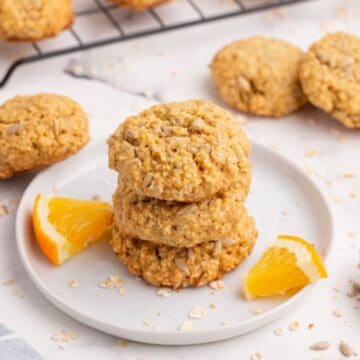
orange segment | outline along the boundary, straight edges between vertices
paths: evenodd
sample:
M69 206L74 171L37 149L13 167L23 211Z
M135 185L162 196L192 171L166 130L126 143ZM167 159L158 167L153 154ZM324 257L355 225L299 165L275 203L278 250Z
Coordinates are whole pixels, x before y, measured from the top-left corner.
M112 209L109 203L96 201L79 200L70 198L54 197L45 197L39 194L36 198L33 210L33 225L37 241L42 251L53 264L59 265L72 256L80 252L93 243L99 240L112 223Z
M273 245L268 248L259 260L243 277L243 283L245 296L249 299L257 297L261 297L286 294L291 294L305 286L327 276L327 272L323 262L315 247L303 239L290 235L280 235Z

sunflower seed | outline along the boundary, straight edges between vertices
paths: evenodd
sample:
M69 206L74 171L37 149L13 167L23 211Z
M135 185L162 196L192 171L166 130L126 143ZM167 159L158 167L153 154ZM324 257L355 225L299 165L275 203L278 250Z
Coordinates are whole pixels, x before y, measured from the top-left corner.
M246 92L250 92L251 90L251 85L249 81L244 77L242 76L238 76L237 79L237 83L240 89Z
M221 241L223 245L223 246L227 246L234 245L236 241L232 238L231 237L228 237L221 239Z
M134 131L130 129L126 129L124 132L124 136L125 140L126 140L131 143L135 140L137 139L137 135Z
M187 250L187 256L189 260L194 260L195 256L193 249L189 248Z
M206 125L206 123L203 119L199 118L196 118L198 119L194 119L191 125L191 129L196 131L200 131L204 129Z
M188 273L189 273L189 270L187 266L183 260L181 259L176 258L175 261L176 266L183 272Z
M317 342L311 345L310 348L312 350L317 350L315 351L321 350L325 350L329 348L330 347L330 343L326 341L320 341L318 342Z
M19 123L15 123L17 124L13 124L7 128L7 133L8 135L12 135L20 131L23 127L23 125Z
M220 255L222 250L222 242L220 241L216 241L214 247L213 252L213 256L216 257Z
M146 188L150 186L153 180L154 176L152 173L147 173L144 178L143 183L144 188Z
M352 347L347 343L343 341L341 341L339 345L339 349L343 356L348 357L355 356L356 354L356 353Z

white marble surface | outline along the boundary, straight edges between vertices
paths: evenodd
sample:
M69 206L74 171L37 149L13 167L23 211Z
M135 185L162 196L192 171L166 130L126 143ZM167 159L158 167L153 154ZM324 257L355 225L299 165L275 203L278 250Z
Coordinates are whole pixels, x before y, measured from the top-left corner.
M360 199L360 132L345 130L327 116L309 106L298 113L281 120L251 118L247 126L248 132L256 139L276 149L306 169L329 197L336 215L337 237L333 253L328 264L329 279L318 284L308 299L294 312L285 318L260 330L232 340L199 346L177 347L150 346L131 342L126 348L119 347L119 340L83 326L64 315L47 302L37 291L19 263L14 236L14 214L0 219L0 282L15 278L16 284L12 286L0 286L0 320L24 337L47 359L211 359L250 359L251 354L260 351L266 359L331 359L342 359L336 345L344 339L360 351L360 310L353 308L360 303L346 296L349 278L359 279L360 225L359 221ZM15 94L42 91L55 91L69 95L80 101L90 114L93 140L108 135L123 117L150 104L145 98L127 94L119 89L96 81L75 79L62 72L71 57L126 62L123 72L124 85L131 79L146 91L160 94L164 100L178 100L195 97L219 101L211 85L207 66L215 51L229 41L252 34L264 34L287 39L304 48L326 31L340 29L360 34L360 1L320 0L292 7L282 11L266 12L232 19L213 24L115 45L89 52L27 65L17 70L7 87L0 90L0 102ZM27 175L0 183L0 202L4 203L19 196L33 175ZM62 345L62 350L50 337L61 329L76 333L76 339ZM308 350L312 342L326 340L331 343L330 349L320 353ZM293 319L300 321L300 330L293 332L286 330ZM273 331L279 327L285 330L284 336L276 336ZM319 153L312 158L305 155L311 149ZM342 317L336 317L332 314L335 309L341 311ZM344 172L354 174L351 178L343 177ZM339 287L340 293L334 292L333 287ZM307 329L310 323L314 324L312 330Z

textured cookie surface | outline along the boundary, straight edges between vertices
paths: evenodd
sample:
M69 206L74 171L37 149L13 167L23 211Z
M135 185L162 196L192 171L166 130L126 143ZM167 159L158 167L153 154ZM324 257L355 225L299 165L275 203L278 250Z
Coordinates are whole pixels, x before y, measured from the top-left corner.
M37 169L63 159L76 152L88 142L89 136L87 116L79 104L66 97L52 94L40 94L31 96L17 96L0 106L0 179L8 178L20 172Z
M150 7L169 1L170 0L112 0L113 3L130 8L136 10L143 10Z
M360 38L349 34L339 32L327 35L322 39L312 45L309 51L303 59L300 69L300 78L302 85L304 91L311 103L329 113L346 126L350 128L360 128Z
M230 113L209 102L198 100L184 102L164 104L152 107L138 115L128 118L109 139L109 166L120 173L123 182L129 184L137 193L151 197L171 201L179 201L190 202L204 200L220 191L225 191L235 185L241 185L246 189L248 183L250 167L249 158L250 147L245 133L232 117Z
M71 25L73 20L73 12L71 6L71 0L38 0L34 1L24 0L0 0L0 39L31 41L38 40L53 36Z
M282 40L271 39L257 36L234 42L219 51L214 58L211 65L212 76L220 95L225 102L243 112L264 116L280 117L292 112L306 103L306 99L301 88L298 75L299 64L303 54L301 50Z
M234 232L246 212L243 204L246 194L243 189L234 189L222 194L217 194L210 198L197 203L188 203L170 202L141 196L121 183L113 198L115 214L124 234L161 244L180 247L190 247L203 242L216 239L224 239Z
M240 264L251 252L257 237L257 231L253 219L245 213L241 222L233 235L226 239L208 242L197 245L191 248L184 248L172 247L164 245L157 245L151 242L123 235L115 220L115 224L113 230L111 244L120 261L124 263L128 268L129 272L143 277L145 281L157 286L167 286L178 288L192 286L201 286L218 279L225 273L232 270Z

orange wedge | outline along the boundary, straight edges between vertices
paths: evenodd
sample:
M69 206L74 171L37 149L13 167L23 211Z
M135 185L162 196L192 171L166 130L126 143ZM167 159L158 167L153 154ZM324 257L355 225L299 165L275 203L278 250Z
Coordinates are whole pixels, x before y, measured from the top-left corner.
M292 235L280 235L276 241L265 252L259 260L243 277L243 286L245 295L247 299L277 295L292 294L303 287L320 279L327 277L327 272L322 259L316 250L315 247L303 239Z
M112 222L112 209L109 203L97 201L91 201L68 198L56 197L45 197L39 194L36 198L34 205L32 218L36 239L42 251L51 262L56 265L62 264L66 260L85 249L86 247L100 239L109 228Z

